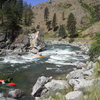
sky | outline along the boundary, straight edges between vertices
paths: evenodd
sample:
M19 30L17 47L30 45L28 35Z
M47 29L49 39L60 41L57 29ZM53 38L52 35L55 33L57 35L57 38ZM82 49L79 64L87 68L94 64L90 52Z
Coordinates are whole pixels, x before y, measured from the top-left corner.
M31 4L33 6L42 2L49 1L47 0L23 0L29 4Z

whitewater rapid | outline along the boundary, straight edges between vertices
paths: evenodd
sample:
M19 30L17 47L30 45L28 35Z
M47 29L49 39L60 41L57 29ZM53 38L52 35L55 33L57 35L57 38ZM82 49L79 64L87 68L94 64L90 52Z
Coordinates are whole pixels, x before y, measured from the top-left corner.
M65 48L59 48L59 45L56 49L53 45L53 47L46 50L42 52L40 52L37 54L28 53L20 56L18 55L9 55L2 57L0 57L1 60L0 63L4 64L3 63L19 64L30 63L28 62L42 63L46 63L50 64L49 63L57 65L77 65L78 63L88 59L89 57L89 56L84 54L82 51L76 50L71 50L73 49L69 46L65 46ZM40 57L39 54L41 54L45 57ZM43 59L45 58L45 60L41 60Z

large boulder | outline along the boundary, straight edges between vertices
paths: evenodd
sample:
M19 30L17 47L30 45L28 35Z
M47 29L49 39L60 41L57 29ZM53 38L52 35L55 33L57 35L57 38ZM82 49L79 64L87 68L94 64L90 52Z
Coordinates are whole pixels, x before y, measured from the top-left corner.
M68 89L69 87L69 83L68 85L67 81L63 80L55 80L53 79L52 81L47 83L46 85L45 83L45 86L48 91L53 91L51 92L56 91L60 91L60 90L65 88Z
M77 66L77 68L81 69L82 68L86 68L86 63L80 62Z
M9 91L8 95L9 97L17 99L17 98L21 98L24 94L24 92L23 91L19 89L17 89Z
M49 78L42 76L38 78L37 81L33 87L31 95L34 97L36 97L40 96L42 89L43 91L43 87L49 80Z
M72 91L74 92L70 92L67 94L66 94L65 98L66 96L66 100L83 100L83 93L80 91Z
M90 69L94 67L93 65L95 64L91 61L90 62L87 67L87 69Z
M12 44L11 43L10 49L14 50L16 53L26 52L30 45L30 41L28 35L24 35L22 34L18 36Z
M35 32L37 33L30 34L30 48L31 48L30 52L35 53L33 52L37 53L39 51L40 51L45 48L44 35L43 31L41 30L39 31Z
M71 72L65 77L68 79L84 79L83 70L76 70Z
M98 58L99 62L100 60L100 55Z
M83 75L85 76L89 76L93 74L94 70L92 67L91 69L83 71Z
M74 87L74 90L79 90L85 92L90 90L90 88L93 84L94 80L90 80L82 79L71 79L69 82L70 85Z

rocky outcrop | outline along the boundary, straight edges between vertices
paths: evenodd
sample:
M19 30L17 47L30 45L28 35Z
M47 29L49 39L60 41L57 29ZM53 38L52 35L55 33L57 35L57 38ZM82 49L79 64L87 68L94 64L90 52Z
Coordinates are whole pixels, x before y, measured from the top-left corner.
M98 58L99 62L100 60L100 55Z
M44 86L49 80L49 78L42 76L38 78L36 83L33 87L31 95L34 97L36 97L40 96L41 92L42 91Z
M93 80L79 79L71 79L69 82L70 85L74 86L74 90L79 90L83 92L85 92L89 91L90 88L93 84Z
M10 48L12 51L13 49L15 53L18 53L27 52L28 49L30 45L30 41L28 35L24 35L23 34L19 35L11 45Z
M83 70L76 70L71 72L65 77L68 79L84 79Z
M77 68L81 69L82 68L86 68L86 63L80 62L77 66Z
M6 41L5 43L6 39L6 32L2 31L0 31L0 49L7 47L6 46Z
M67 81L63 80L51 80L51 82L49 82L46 84L45 85L46 89L49 91L55 92L53 91L57 92L58 90L58 92L62 89L66 88L67 90L69 87L69 83L68 85Z
M55 80L51 78L53 77L46 78L48 77L41 76L43 77L39 77L36 83L33 87L31 95L36 99L34 100L49 100L51 99L46 97L48 97L52 94L57 92L58 93L63 89L68 89L70 87L68 83L66 82L68 81L62 80Z
M90 69L94 67L94 63L91 61L90 63L89 61L89 65L88 63L87 69Z
M0 31L0 42L4 42L6 39L6 32L2 31Z
M42 30L40 31L35 32L37 33L30 34L30 50L31 48L30 52L35 53L36 53L44 49L45 45L44 40L44 34Z
M80 91L75 91L68 93L66 96L66 100L83 100L83 93Z
M30 52L29 51L33 53L36 53L44 49L45 47L44 38L44 34L42 30L36 32L36 29L35 32L33 28L33 31L31 28L30 30L32 31L28 31L31 33L27 33L30 35L25 34L21 34L17 37L16 38L14 41L15 42L11 42L8 38L7 40L6 33L4 32L0 32L0 54L3 55L10 54L8 53L15 54L21 54L26 52ZM11 50L11 52L8 51Z

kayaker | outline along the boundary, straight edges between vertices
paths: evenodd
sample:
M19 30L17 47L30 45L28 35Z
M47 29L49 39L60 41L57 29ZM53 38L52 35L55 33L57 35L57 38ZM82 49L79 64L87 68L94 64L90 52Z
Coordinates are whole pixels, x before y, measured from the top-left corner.
M42 54L39 55L42 56Z
M7 77L7 80L5 80L5 83L10 83L13 79L14 78Z

